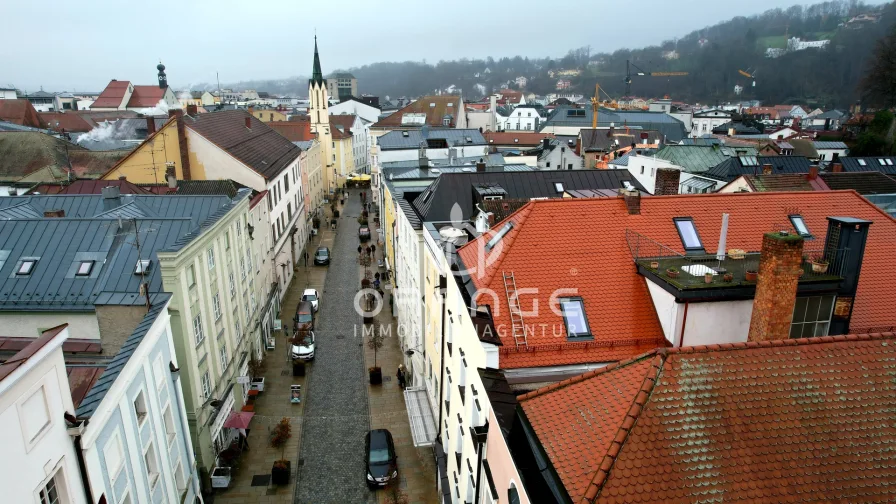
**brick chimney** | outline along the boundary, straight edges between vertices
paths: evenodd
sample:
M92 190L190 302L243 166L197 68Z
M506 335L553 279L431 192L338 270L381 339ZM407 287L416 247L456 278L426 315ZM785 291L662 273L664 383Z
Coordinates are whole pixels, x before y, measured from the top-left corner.
M145 118L146 122L147 136L149 136L153 135L156 131L155 121L154 117L150 116L146 116Z
M667 195L675 195L679 194L680 171L672 168L657 168L656 173L654 195L658 196Z
M837 173L843 172L843 165L840 163L833 163L832 166L832 172Z
M480 160L480 161L476 163L476 172L485 172L486 170L486 163L482 160Z
M783 340L789 337L802 259L803 239L800 235L784 232L766 233L763 237L759 265L758 278L748 336L748 341L760 341Z
M818 174L819 168L817 165L810 165L809 170L807 176L807 180L814 180L816 179Z
M245 126L247 129L251 129L251 116L246 116L245 119Z
M196 116L198 113L198 109L197 105L193 104L188 104L186 113L190 116Z
M55 209L53 210L45 210L44 213L44 217L47 218L61 218L65 217L65 213L64 209Z
M634 190L620 189L620 193L623 197L629 215L640 215L640 198L641 196L639 190Z
M773 165L771 164L764 164L762 167L762 174L767 175L769 175L773 173Z

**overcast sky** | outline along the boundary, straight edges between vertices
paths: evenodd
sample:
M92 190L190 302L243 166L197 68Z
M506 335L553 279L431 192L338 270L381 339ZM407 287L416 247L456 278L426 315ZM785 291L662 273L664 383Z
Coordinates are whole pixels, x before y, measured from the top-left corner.
M25 90L101 91L110 79L129 80L137 84L154 84L159 59L166 64L169 84L178 90L202 82L214 83L217 70L222 83L253 79L272 79L311 74L314 29L318 35L324 73L380 61L427 60L513 56L562 57L569 49L590 45L594 53L655 44L740 15L756 14L772 8L815 3L796 0L753 0L746 2L679 0L637 0L620 2L603 0L523 1L456 0L438 3L432 0L347 0L313 3L307 0L261 0L234 2L226 0L162 0L141 4L119 0L90 0L86 2L44 0L2 2L4 44L0 44L0 86L12 85Z

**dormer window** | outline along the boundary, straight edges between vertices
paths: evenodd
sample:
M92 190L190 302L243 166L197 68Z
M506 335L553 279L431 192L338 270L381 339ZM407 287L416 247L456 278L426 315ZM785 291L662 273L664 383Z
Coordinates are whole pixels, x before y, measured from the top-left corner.
M150 268L151 264L151 260L138 260L135 267L135 275L142 275L147 273Z
M812 238L813 236L809 230L802 216L800 215L790 215L789 218L794 228L801 237L808 239Z
M676 228L680 236L685 251L689 253L704 253L705 251L698 233L692 218L687 217L685 218L675 218L674 221Z
M560 298L559 302L565 325L568 338L589 338L592 336L585 312L582 298L578 297Z
M24 259L20 264L16 272L16 275L26 276L31 274L37 262L37 259Z
M94 265L95 261L91 260L80 261L76 275L76 276L80 276L84 277L89 276L91 272Z

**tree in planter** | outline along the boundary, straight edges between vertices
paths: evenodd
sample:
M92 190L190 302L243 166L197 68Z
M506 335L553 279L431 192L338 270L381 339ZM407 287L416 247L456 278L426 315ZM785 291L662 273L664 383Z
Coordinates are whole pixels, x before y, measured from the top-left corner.
M265 361L263 357L259 359L253 356L249 361L247 365L249 376L254 380L258 378L261 378L266 369L266 365Z
M369 368L369 373L370 383L374 385L380 384L382 381L382 372L381 368L377 366L377 352L384 346L385 340L385 336L379 328L375 328L370 335L367 343L369 348L374 351L374 366Z
M272 448L281 449L281 458L274 462L271 471L272 483L279 485L287 484L289 480L289 476L291 468L291 461L284 459L284 454L285 445L291 436L291 426L289 417L283 417L272 430L270 436L270 444Z

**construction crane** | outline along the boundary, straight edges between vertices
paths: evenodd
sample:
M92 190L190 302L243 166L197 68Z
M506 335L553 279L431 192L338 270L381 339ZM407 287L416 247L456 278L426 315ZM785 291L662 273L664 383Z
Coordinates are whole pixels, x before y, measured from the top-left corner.
M594 95L591 99L592 109L593 113L592 124L592 129L596 129L598 120L598 114L599 108L601 104L599 96L600 92L603 92L600 88L599 83L596 83ZM604 95L608 98L608 106L615 109L617 106L616 101L603 90Z
M634 75L641 76L668 77L685 76L690 74L687 72L647 72L637 66L629 60L626 60L626 75L624 80L626 87L626 95L631 96L631 88L632 78L631 67L634 67L637 71Z
M747 68L749 69L745 71L740 69L739 68L738 73L743 76L753 80L752 85L754 88L756 84L755 80L755 76L756 72L754 70Z

